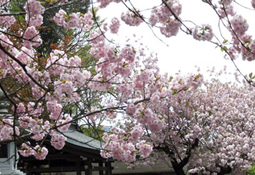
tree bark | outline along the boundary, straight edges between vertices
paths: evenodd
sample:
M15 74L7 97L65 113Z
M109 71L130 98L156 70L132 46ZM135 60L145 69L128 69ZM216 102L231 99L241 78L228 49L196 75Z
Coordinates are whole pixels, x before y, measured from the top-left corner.
M174 170L177 175L185 175L185 173L182 167L180 167L180 165L175 159L171 161L172 165Z
M197 147L199 142L199 140L197 137L194 142L191 146L187 151L186 154L187 156L178 163L178 162L174 156L174 153L171 151L170 151L168 147L166 147L163 149L166 154L170 157L171 157L171 162L174 170L177 175L185 175L185 173L183 169L185 165L187 165L189 162L189 160L191 156L191 150Z
M219 171L218 175L222 175L229 174L232 172L232 168L230 166L226 167L219 166L220 168L220 173Z

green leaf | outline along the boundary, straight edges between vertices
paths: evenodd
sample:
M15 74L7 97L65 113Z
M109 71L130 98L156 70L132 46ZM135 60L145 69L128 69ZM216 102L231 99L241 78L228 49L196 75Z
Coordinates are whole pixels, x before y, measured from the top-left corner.
M225 39L223 42L223 44L227 43L229 41Z
M247 174L250 175L255 175L255 166L254 164L250 170L248 170Z
M249 79L250 77L252 80L252 75L254 74L250 73L249 75Z
M168 83L169 81L170 83L173 79L173 76L170 76L169 79Z
M225 46L223 46L222 48L221 46L221 51L227 51L229 49Z

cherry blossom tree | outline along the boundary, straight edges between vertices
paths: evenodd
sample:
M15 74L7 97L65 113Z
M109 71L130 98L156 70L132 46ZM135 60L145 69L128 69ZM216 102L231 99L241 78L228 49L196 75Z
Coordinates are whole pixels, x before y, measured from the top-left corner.
M138 10L130 0L104 0L90 1L91 10L80 12L63 10L74 1L62 0L53 0L49 1L29 0L25 1L21 8L12 9L12 1L6 0L0 0L1 11L0 18L0 87L4 94L2 98L9 102L11 115L0 117L0 142L11 141L22 143L18 147L20 155L31 156L41 160L46 158L48 151L43 145L48 140L54 148L60 149L64 147L66 138L64 133L69 127L72 121L96 122L106 118L113 121L118 117L122 117L122 121L103 136L105 144L101 152L102 157L128 162L132 164L138 160L143 160L143 164L148 164L158 159L170 162L178 175L199 173L206 174L225 174L230 173L239 174L247 171L254 162L254 98L253 80L255 77L251 74L247 77L238 72L246 80L244 84L229 82L223 83L216 79L204 80L201 73L184 76L178 75L171 77L161 74L156 64L157 60L156 56L142 48L137 48L130 45L117 45L105 36L108 31L114 34L118 33L122 21L128 25L137 27L143 23L154 29L159 29L160 33L167 38L175 36L181 31L197 40L211 43L213 47L218 46L232 62L240 55L245 60L254 61L254 42L251 35L246 33L249 27L248 21L233 9L236 1L226 0L215 1L207 0L200 1L211 7L228 35L216 36L212 24L191 25L185 20L181 18L182 8L181 1L173 0L163 0L150 9L151 15L146 17L143 10ZM95 12L99 9L107 7L110 3L118 3L124 5L127 10L118 17L114 17L109 24L105 23L101 24ZM59 35L56 42L44 41L43 36L48 19L62 31L78 34L73 38ZM86 64L85 55L96 59L96 64L90 65ZM46 19L45 14L53 9L58 9L52 18ZM74 106L77 110L73 112L67 112L69 108ZM250 7L255 9L253 0ZM35 140L35 144L30 143L29 140ZM80 46L87 49L81 51ZM185 166L189 172L183 171ZM86 37L79 37L86 34Z
M11 1L1 2L2 17L1 30L2 41L1 50L1 68L1 89L5 96L1 98L9 101L13 117L5 116L1 119L1 141L12 140L16 143L22 143L19 153L25 156L33 155L39 159L44 159L48 152L46 148L42 147L43 141L51 135L51 144L57 149L62 149L66 138L55 131L61 132L67 130L71 121L77 120L75 117L71 118L69 114L65 112L70 105L74 105L82 100L89 91L86 81L89 81L89 77L95 73L94 67L96 59L89 52L89 43L88 38L80 44L80 40L85 38L94 27L91 13L83 14L79 11L78 13L74 13L79 20L80 27L74 30L75 26L68 29L59 26L62 32L57 31L60 36L51 36L47 31L52 28L56 29L57 23L52 19L50 19L48 13L53 10L69 7L76 2L51 2L44 4L38 1ZM90 106L100 99L95 100L91 97L86 99ZM43 17L46 20L55 22L52 24L43 24ZM31 139L37 141L37 145L32 145L27 141ZM87 9L85 0L82 8ZM59 102L54 96L60 95ZM61 99L69 96L64 103ZM53 95L51 101L47 98ZM87 110L92 109L87 104ZM75 4L83 4L77 2ZM58 88L58 92L54 90Z
M208 81L203 81L202 76L198 74L197 76L181 77L177 78L166 84L161 82L162 78L158 79L159 87L151 90L149 86L155 83L155 78L145 87L147 100L139 104L135 101L129 103L126 109L126 113L123 117L125 121L103 137L106 143L101 153L103 157L112 157L115 159L132 163L136 160L138 154L143 160L143 164L150 163L154 160L159 160L170 161L174 169L177 174L185 174L183 169L187 165L189 173L216 174L226 174L230 173L239 174L243 173L250 168L253 162L254 133L252 127L254 123L253 119L254 109L253 105L254 89L247 86L241 87L230 82L222 83L215 79ZM196 87L202 83L203 87Z
M244 173L250 168L253 162L252 149L253 131L247 128L248 125L252 127L253 109L252 103L253 97L253 87L248 86L240 87L235 84L228 84L222 83L216 80L204 81L199 89L198 86L202 80L200 75L188 77L178 77L169 83L166 80L162 82L163 78L154 74L145 76L142 68L141 74L143 77L138 76L134 81L138 81L127 94L140 94L142 91L136 92L136 88L142 88L143 97L131 101L130 98L126 99L127 106L125 115L123 113L124 122L103 137L106 143L102 152L102 156L107 158L112 157L115 159L131 163L137 161L137 155L144 159L151 155L148 159L149 163L153 159L157 160L158 158L170 161L174 169L177 174L185 174L184 167L188 167L188 173L217 174L226 174L230 173L239 174ZM181 14L182 8L181 1L168 1L162 0L160 5L151 8L151 13L149 17L143 14L144 11L137 8L133 5L131 1L100 1L100 8L107 8L108 5L114 2L124 4L127 8L127 12L121 14L121 20L128 25L133 26L138 26L142 23L146 23L150 27L159 28L161 34L167 37L178 36L179 29L192 37L196 40L209 42L219 47L234 64L247 83L253 86L254 75L244 76L235 63L235 59L240 55L243 60L253 61L254 59L252 35L246 33L249 27L248 22L243 16L234 10L234 4L242 4L235 1L205 1L201 2L210 6L219 20L219 24L226 30L219 28L220 37L214 34L213 27L209 24L196 25L193 21L191 26L188 20L181 20ZM252 0L250 9L255 6ZM151 91L151 86L157 86ZM123 96L123 90L118 92ZM168 92L164 89L168 86ZM153 77L150 81L148 77Z

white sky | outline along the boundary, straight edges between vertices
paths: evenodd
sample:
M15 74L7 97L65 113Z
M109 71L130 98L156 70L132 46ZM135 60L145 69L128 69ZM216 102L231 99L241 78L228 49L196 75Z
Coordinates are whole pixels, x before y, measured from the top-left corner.
M136 39L132 36L135 34L137 39L140 38L144 46L148 46L149 50L158 54L159 62L159 66L162 72L167 72L171 74L177 73L180 69L182 73L194 72L196 70L195 66L200 67L202 71L206 71L208 67L214 66L217 68L222 69L226 65L229 71L235 70L233 63L229 60L224 60L224 53L222 52L212 44L208 42L198 41L180 31L176 37L166 38L159 33L157 29L153 29L157 35L163 42L158 39L153 34L150 28L144 24L142 26L134 27L130 27L124 24L122 24L118 35L114 37L115 41L119 43L126 44L126 39L131 38L130 43ZM183 10L181 16L182 20L190 20L199 25L210 23L214 30L214 33L218 33L218 20L216 15L211 8L200 0L179 0L183 5ZM111 6L99 11L99 16L103 19L109 20L113 17L116 16L120 17L122 11L126 11L124 5L113 3ZM252 62L242 61L240 57L237 62L238 66L244 74L248 74L253 71L254 72L255 61ZM250 10L246 10L243 8L238 7L242 11L237 11L239 15L241 13L250 25L249 31L254 31L254 26L250 26L253 21L255 16L255 11ZM160 0L136 0L131 2L136 6L143 7L139 9L145 9L149 7L153 7L155 5L160 4ZM250 6L250 1L240 2L246 6ZM108 37L113 38L112 34ZM164 42L168 44L167 45L163 43Z

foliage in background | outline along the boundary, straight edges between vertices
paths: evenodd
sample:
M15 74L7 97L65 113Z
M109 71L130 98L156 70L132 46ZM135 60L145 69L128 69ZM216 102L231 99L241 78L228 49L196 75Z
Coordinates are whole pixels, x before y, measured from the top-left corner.
M255 175L255 166L254 164L250 170L248 170L247 174L250 175Z

